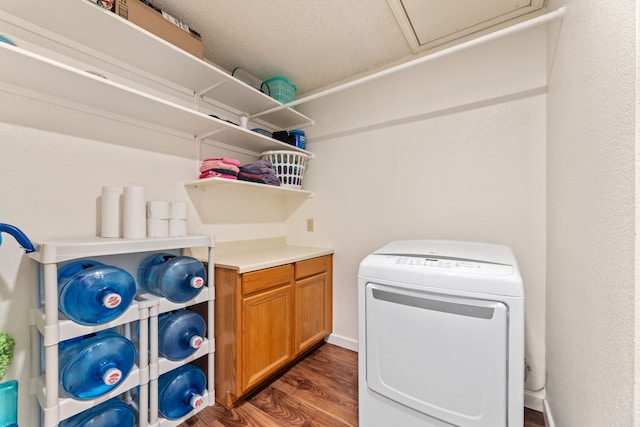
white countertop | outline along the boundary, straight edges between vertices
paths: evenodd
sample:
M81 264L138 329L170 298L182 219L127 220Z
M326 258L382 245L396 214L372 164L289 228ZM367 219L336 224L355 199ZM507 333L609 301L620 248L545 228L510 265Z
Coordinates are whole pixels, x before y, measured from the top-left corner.
M216 267L222 267L234 269L240 273L244 273L277 266L335 253L333 249L284 245L285 246L270 247L226 253L215 252L215 263Z

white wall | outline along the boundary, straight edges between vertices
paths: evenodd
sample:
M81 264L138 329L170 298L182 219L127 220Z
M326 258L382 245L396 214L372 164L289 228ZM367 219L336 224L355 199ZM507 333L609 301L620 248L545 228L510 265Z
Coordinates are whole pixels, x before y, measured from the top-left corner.
M636 8L636 33L635 38L636 44L635 48L636 54L636 59L635 86L636 90L635 127L635 134L636 148L640 140L640 78L640 61L636 60L640 57L640 20L640 14ZM635 374L634 411L635 421L640 420L640 327L640 316L635 315L635 346L634 350L635 358ZM636 149L635 188L636 211L635 228L637 231L640 226L640 217L637 200L640 200L640 164ZM637 280L640 265L640 258L638 255L640 252L640 242L636 237L635 250L635 276ZM640 307L640 293L636 282L635 291L635 307Z
M304 178L305 185L317 195L299 209L287 223L289 242L334 247L334 334L348 342L357 340L357 275L359 262L373 250L394 239L430 238L474 240L504 243L513 247L524 277L526 297L527 358L534 370L528 382L530 388L542 387L544 379L545 248L545 117L546 49L544 29L535 29L451 57L428 63L393 76L299 107L315 119L316 125L308 130L308 147L315 155ZM306 218L315 218L315 232L307 233Z
M555 425L565 427L638 426L639 419L634 416L634 390L638 378L634 370L635 348L635 213L636 127L636 2L566 1L553 1L549 7L554 8L566 2L567 11L559 33L552 29L549 36L550 53L555 55L548 91L548 119L547 190L548 194L547 305L546 332L547 337L548 407Z

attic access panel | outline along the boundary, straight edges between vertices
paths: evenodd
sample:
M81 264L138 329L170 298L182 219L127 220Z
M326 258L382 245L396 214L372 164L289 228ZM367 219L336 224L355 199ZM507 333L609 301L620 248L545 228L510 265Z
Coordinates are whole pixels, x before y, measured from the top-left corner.
M545 0L392 0L388 0L396 18L414 52L420 52L456 39L521 16L542 8Z

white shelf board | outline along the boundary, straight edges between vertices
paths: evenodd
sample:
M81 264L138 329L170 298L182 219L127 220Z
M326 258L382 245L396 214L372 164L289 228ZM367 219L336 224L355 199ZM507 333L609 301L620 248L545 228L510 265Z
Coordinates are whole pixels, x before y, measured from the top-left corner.
M184 422L209 406L213 406L215 403L215 396L213 392L213 388L208 385L208 387L205 391L203 398L203 404L199 407L193 410L184 416L178 419L172 420L164 418L161 416L159 416L157 423L153 425L150 425L150 427L175 427L180 425Z
M181 309L194 305L206 302L214 298L214 290L207 285L202 287L202 288L198 295L190 300L180 303L169 301L168 299L149 293L141 293L136 297L140 300L145 300L150 301L157 300L158 304L158 312L159 314Z
M35 242L36 251L29 253L29 258L44 264L56 263L84 257L101 256L177 249L199 247L214 247L214 241L212 236L193 235L189 236L160 238L134 239L89 237L86 238L54 241L48 242Z
M140 317L139 307L135 299L128 308L119 316L111 321L97 325L84 325L76 323L66 318L60 312L57 324L47 327L44 308L35 309L36 313L35 318L35 323L38 330L43 337L43 346L57 345L61 341L67 340L76 337L86 335L111 328L128 323L138 321Z
M216 141L232 147L236 149L244 150L252 153L257 156L266 151L275 150L283 150L294 151L308 154L313 159L313 154L308 151L298 148L286 143L250 130L238 127L239 126L231 125L218 130L213 134L204 140L205 144L215 145Z
M213 351L213 345L206 337L201 347L193 354L184 359L177 361L172 361L161 356L158 359L158 370L157 368L158 375L164 374L172 370L189 363L193 361L202 357L207 356Z
M58 393L59 397L57 406L52 408L46 408L46 393L45 380L44 376L39 377L37 383L38 385L36 393L40 406L45 413L52 411L57 412L59 416L54 416L55 419L63 420L95 406L111 398L119 395L139 385L140 379L144 375L136 364L134 366L125 379L116 387L104 395L92 399L82 400L72 398L65 392L60 384L58 384ZM56 421L55 425L59 425Z
M236 110L251 114L281 105L278 101L254 89L222 70L176 47L151 33L87 0L58 0L54 2L44 2L37 0L0 0L0 10L25 21L32 31L46 30L57 35L61 43L65 43L74 49L81 49L75 41L81 40L86 50L96 52L98 56L105 56L133 71L140 70L140 74L146 77L152 75L181 87L195 95L205 95ZM310 124L312 120L292 109L287 109L267 115L261 118L275 127L285 129L291 124Z
M235 180L224 178L213 177L211 178L201 179L194 181L188 182L184 184L187 189L202 190L217 188L230 188L237 192L269 194L277 196L279 195L287 198L304 199L313 197L313 193L309 191L257 183L247 181Z
M62 105L75 104L80 110L84 106L95 109L97 114L108 116L115 116L126 122L135 121L145 123L154 128L165 128L196 136L221 130L231 125L207 115L164 100L137 90L74 68L31 52L0 42L0 79L3 91L28 96L57 100Z
M206 93L203 97L204 101L209 101L216 105L224 105L233 107L237 112L241 112L250 115L267 110L276 106L281 105L281 103L267 95L232 77L230 79ZM265 122L276 128L285 129L291 129L308 126L314 123L311 119L291 108L287 108L260 116L260 120Z
M202 137L206 143L213 144L218 142L259 155L263 151L283 149L307 152L280 141L234 125L207 115L74 68L31 52L0 42L0 91L5 93L0 99L0 109L4 120L20 125L33 124L50 131L60 131L80 136L91 136L91 131L95 129L95 139L102 139L109 133L86 119L87 115L97 117L100 122L105 119L130 125L124 134L130 134L130 128L141 128L160 133L175 135L193 141ZM82 126L89 122L88 128Z
M189 182L184 184L202 223L243 223L280 222L289 217L304 201L313 196L313 192L289 188L223 178L208 178ZM215 202L219 200L225 200L224 206ZM234 205L233 210L228 206Z
M96 140L122 146L183 157L198 159L198 145L194 139L193 134L187 134L160 128L151 129L144 124L136 123L129 118L124 121L117 117L106 117L103 113L78 104L72 105L58 99L45 99L39 94L16 94L14 90L7 92L4 85L0 81L0 121L5 123L52 132L75 137Z

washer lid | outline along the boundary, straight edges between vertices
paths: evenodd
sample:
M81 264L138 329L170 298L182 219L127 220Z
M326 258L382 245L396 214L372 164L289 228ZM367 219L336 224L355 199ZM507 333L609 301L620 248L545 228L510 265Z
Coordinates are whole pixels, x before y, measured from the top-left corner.
M463 261L476 261L488 263L516 266L516 261L511 250L508 246L488 243L461 241L439 240L399 240L391 242L372 253L374 254L387 255L421 256L428 257L453 259Z
M415 286L434 290L459 291L517 297L524 297L522 279L515 258L508 246L494 244L456 241L422 240L393 241L368 256L361 262L358 274L360 285L370 282L403 284L407 286Z

